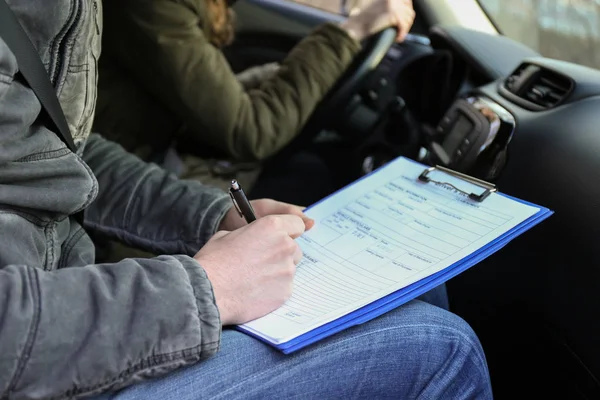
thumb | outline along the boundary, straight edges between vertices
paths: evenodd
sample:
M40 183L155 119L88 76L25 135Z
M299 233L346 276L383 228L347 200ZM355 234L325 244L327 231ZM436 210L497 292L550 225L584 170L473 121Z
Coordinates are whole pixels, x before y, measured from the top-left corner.
M305 224L305 230L307 231L311 229L315 224L315 220L309 217L304 214L303 214L299 217L301 217Z
M291 238L295 239L303 234L306 229L305 223L303 219L296 215L290 214L281 215L277 216L281 220L283 229Z

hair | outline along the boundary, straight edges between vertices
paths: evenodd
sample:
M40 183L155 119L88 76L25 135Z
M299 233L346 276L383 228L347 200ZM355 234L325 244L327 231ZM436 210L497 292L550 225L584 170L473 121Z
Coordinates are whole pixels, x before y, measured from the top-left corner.
M217 47L220 48L230 45L234 38L235 28L235 13L228 5L227 0L204 0L206 5L207 15L206 25L204 28L205 33L212 44Z

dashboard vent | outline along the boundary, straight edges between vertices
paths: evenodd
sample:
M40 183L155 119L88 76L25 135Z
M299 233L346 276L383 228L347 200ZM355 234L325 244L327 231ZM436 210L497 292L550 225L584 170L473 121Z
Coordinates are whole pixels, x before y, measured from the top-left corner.
M504 85L506 90L518 97L526 101L525 105L531 105L528 108L535 110L543 110L551 108L561 103L570 93L573 88L574 84L572 80L560 74L533 64L522 64L515 72L506 79Z

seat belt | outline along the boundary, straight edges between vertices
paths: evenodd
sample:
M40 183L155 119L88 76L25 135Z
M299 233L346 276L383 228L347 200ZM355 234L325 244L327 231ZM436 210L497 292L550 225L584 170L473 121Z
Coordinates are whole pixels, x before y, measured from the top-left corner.
M76 148L64 114L45 68L36 49L5 0L0 0L0 37L4 40L15 56L21 74L41 103L42 107L53 126L48 126L56 133L72 152L76 153Z
M49 124L44 124L49 128L61 139L72 152L76 153L76 148L64 114L46 70L37 51L13 12L9 7L5 0L0 0L0 36L5 42L13 53L16 59L20 73L33 91L40 102L43 110L46 114ZM84 210L73 215L75 219L83 228Z

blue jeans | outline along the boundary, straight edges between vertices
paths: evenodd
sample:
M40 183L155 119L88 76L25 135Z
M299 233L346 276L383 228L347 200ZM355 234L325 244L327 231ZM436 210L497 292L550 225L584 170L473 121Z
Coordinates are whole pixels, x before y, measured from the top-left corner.
M449 310L449 302L446 285L445 283L444 283L417 297L417 299L447 310Z
M344 331L290 355L285 355L253 338L233 330L224 329L221 349L214 357L194 366L177 371L162 378L131 386L109 398L121 400L264 399L313 399L350 398L379 399L385 398L404 399L492 399L492 392L485 356L478 339L467 323L457 316L440 308L418 300L414 301L369 322Z

